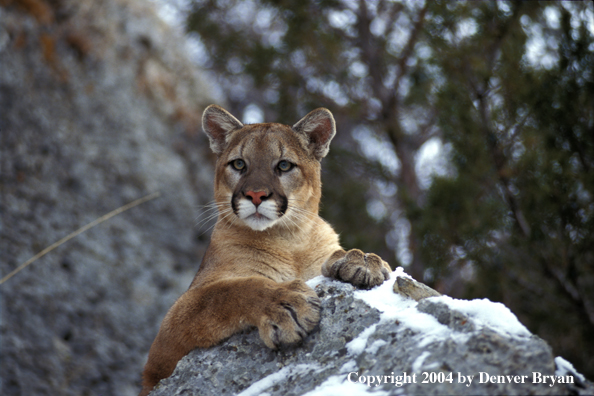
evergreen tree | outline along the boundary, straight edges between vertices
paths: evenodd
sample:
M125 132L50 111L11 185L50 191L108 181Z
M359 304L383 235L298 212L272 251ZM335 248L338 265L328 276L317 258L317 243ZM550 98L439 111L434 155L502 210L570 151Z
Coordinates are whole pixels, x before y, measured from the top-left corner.
M466 296L484 296L507 303L530 329L548 340L559 353L575 362L586 372L593 373L594 327L594 254L593 202L594 176L590 169L594 163L594 132L593 37L586 25L593 15L591 3L519 2L502 5L493 2L467 3L446 6L454 14L471 15L476 22L476 33L451 45L443 40L456 34L448 19L429 21L427 38L436 50L435 61L445 77L438 96L439 123L444 139L451 144L456 177L435 179L428 193L419 228L423 242L423 262L441 272L438 277L452 293L458 287L467 287ZM543 41L549 44L548 62L536 67L529 64L526 52L527 32L541 31ZM459 274L465 274L470 282L460 286Z

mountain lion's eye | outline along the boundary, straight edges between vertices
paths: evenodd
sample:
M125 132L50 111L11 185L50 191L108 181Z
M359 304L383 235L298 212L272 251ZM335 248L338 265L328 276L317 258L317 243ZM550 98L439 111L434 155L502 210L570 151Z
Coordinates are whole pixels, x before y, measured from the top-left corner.
M289 171L292 167L293 165L289 162L285 160L283 160L278 163L278 169L283 172L285 172Z
M244 169L246 165L244 161L241 159L237 159L233 161L232 162L232 166L237 170L242 170Z

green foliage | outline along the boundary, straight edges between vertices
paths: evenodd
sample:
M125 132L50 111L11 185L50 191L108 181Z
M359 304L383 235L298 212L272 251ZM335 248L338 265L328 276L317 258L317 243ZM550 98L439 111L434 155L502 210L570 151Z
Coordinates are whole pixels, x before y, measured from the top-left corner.
M248 105L258 105L268 121L291 123L315 107L326 106L335 114L339 131L325 164L322 215L336 227L345 246L381 253L385 258L402 257L409 272L452 296L485 297L505 302L529 328L547 339L558 353L571 360L587 375L594 376L594 358L584 350L594 350L594 293L594 113L594 37L587 25L594 16L592 2L453 2L449 1L407 2L380 0L374 2L253 0L195 1L188 22L188 30L197 33L207 53L205 66L213 72L234 113L241 114ZM419 184L418 155L426 142L437 137L444 145L448 167L427 186ZM375 219L366 208L371 201L382 202L388 213ZM398 167L391 166L381 147L398 157ZM386 185L395 186L395 193L381 192ZM410 224L410 234L401 233L402 224ZM529 52L539 46L539 57ZM413 255L407 263L405 251Z
M471 263L477 277L469 284L467 296L483 295L507 302L532 330L548 338L554 346L566 345L580 339L583 346L594 347L588 334L594 327L594 315L587 305L592 303L594 224L593 178L594 144L593 37L582 18L579 28L571 27L571 13L561 3L530 4L516 3L508 16L493 12L493 3L473 5L481 12L474 13L482 26L493 25L490 31L481 32L450 51L441 51L441 58L433 60L441 66L446 79L438 95L439 120L443 136L452 146L452 162L457 177L433 180L418 231L423 237L423 254L425 265L441 269L442 277L447 278L447 269L458 271L462 264ZM526 34L521 22L528 17L546 31L545 39L556 41L558 61L548 70L530 67L525 60ZM594 363L577 348L563 353L582 364L585 371L594 369ZM553 12L560 15L560 29L546 29L545 15ZM443 45L442 37L436 37L434 42Z

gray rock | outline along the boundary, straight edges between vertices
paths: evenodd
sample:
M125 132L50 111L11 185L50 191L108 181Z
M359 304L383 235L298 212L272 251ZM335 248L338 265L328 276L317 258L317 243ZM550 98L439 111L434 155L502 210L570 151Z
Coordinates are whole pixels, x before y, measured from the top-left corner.
M446 304L423 300L417 305L417 309L421 312L426 313L436 318L438 322L458 332L471 332L475 330L475 327L472 321L464 314L456 310L449 308Z
M555 375L555 365L551 349L543 340L535 336L508 336L474 321L466 315L451 309L440 300L426 299L416 305L420 315L425 315L424 321L434 318L449 329L449 336L441 338L424 334L400 321L380 319L381 313L357 298L353 287L336 281L324 280L314 288L322 300L323 311L320 325L301 345L278 351L268 350L260 340L256 330L236 334L220 345L207 349L195 350L181 360L172 376L162 380L150 396L203 395L211 394L224 395L335 395L372 393L378 395L420 394L493 395L505 394L516 395L534 394L547 395L593 394L594 386L587 380L581 385L558 384L554 386L532 383L532 373L537 372L543 375ZM481 372L494 376L528 376L523 383L488 383L484 373L481 384ZM387 382L375 387L377 380L370 386L357 381L368 376L388 376ZM403 373L407 373L410 382L414 379L417 383L396 384ZM469 375L474 375L472 384L467 387ZM452 383L446 380L451 372Z
M30 265L0 287L0 395L136 395L140 389L141 373L152 341L167 310L190 283L208 240L195 225L200 206L212 199L212 169L207 141L199 129L200 113L210 101L207 90L186 55L183 39L156 16L149 3L143 0L63 0L57 1L5 2L0 11L0 278L46 247L106 213L151 192L161 191L161 197L123 213L79 236Z
M394 284L394 292L413 299L417 301L430 297L440 296L440 293L424 284L413 279L402 276L399 276Z

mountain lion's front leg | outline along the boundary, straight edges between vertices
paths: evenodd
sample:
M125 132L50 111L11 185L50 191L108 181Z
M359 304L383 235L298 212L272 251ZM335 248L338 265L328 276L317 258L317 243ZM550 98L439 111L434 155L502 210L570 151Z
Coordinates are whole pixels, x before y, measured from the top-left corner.
M235 333L250 326L258 327L260 336L268 347L275 349L284 344L291 344L302 340L320 321L320 301L315 292L301 280L278 283L263 277L227 279L188 290L176 302L166 315L156 338L151 347L148 360L143 373L143 389L140 395L146 395L162 379L171 375L178 361L193 349L199 347L205 348L216 344Z
M348 252L341 249L336 251L322 266L322 275L350 283L357 287L367 289L381 284L386 280L388 280L391 269L389 265L378 256L372 253L364 253L360 250L356 249L349 250Z

